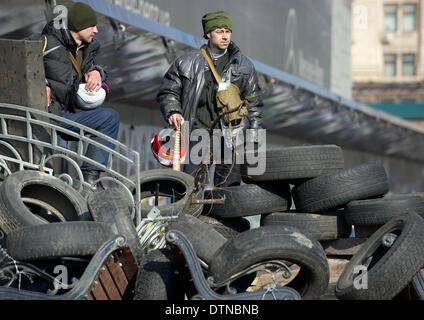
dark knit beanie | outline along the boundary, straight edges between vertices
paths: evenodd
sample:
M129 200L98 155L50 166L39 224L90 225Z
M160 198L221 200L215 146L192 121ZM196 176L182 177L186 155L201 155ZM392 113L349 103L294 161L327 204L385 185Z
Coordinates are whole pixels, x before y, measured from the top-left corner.
M79 31L89 27L94 27L97 23L97 19L95 11L87 4L80 2L76 2L68 11L68 29L74 31Z
M207 39L206 34L218 28L224 28L230 30L232 33L232 22L230 16L227 12L222 11L218 11L218 12L209 13L205 14L202 18L202 24L204 32L204 37Z

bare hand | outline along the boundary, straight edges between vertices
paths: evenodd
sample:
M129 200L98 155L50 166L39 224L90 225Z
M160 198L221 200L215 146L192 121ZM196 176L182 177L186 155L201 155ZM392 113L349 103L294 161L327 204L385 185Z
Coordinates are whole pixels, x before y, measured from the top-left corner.
M51 96L51 88L48 86L46 86L46 94L48 105L48 106L50 105L52 101Z
M102 80L100 72L97 70L93 70L86 74L85 73L86 89L86 90L91 91L97 91L101 88Z
M168 119L168 123L171 125L175 126L176 128L180 126L184 123L184 119L181 114L177 113L173 113Z

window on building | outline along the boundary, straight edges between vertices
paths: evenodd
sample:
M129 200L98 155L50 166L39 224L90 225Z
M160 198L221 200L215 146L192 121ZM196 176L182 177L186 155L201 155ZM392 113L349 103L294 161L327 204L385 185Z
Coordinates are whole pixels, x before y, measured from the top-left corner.
M417 5L415 4L404 4L403 7L403 16L402 21L403 27L403 31L412 31L416 30Z
M416 71L415 64L415 54L403 54L402 57L402 75L405 76L414 76Z
M384 57L384 75L388 77L396 76L396 54L385 54Z
M397 25L398 21L397 16L397 8L398 8L397 4L388 4L384 6L384 15L385 13L384 20L384 30L388 32L397 30Z

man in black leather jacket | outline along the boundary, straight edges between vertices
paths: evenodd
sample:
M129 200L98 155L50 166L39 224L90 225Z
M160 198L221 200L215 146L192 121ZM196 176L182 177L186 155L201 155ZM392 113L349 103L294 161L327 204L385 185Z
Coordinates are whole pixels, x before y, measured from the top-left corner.
M209 129L211 124L217 117L219 112L216 103L216 95L218 86L205 59L200 50L179 57L174 61L165 75L157 96L157 100L164 118L170 125L179 126L185 121L189 121L190 131L197 129ZM242 101L248 97L255 97L250 102L247 119L247 124L250 129L261 129L263 103L260 94L261 89L258 82L258 78L254 67L252 63L231 40L232 24L228 13L221 11L204 15L202 21L204 32L204 37L208 40L207 51L223 81L229 80L239 88ZM233 164L216 164L214 185L228 186L240 184L240 165ZM197 166L190 163L184 166L184 172L193 173Z
M45 44L43 55L46 80L47 97L49 105L49 112L63 117L99 131L114 139L117 138L119 127L119 114L113 109L100 107L88 111L79 109L74 102L75 95L78 88L78 73L71 60L69 52L75 57L83 76L82 81L86 83L86 89L91 91L100 89L102 82L106 80L106 74L102 67L94 62L100 46L94 37L98 32L96 25L97 19L94 10L89 6L83 3L77 2L69 9L67 18L68 28L64 28L54 20L50 21L44 28L42 33ZM96 161L106 165L108 160L108 153L90 144L87 149L86 156ZM101 169L84 162L81 167L85 180L91 183L98 179ZM61 126L72 131L79 132L77 128L61 122ZM91 138L113 148L113 145L95 136Z

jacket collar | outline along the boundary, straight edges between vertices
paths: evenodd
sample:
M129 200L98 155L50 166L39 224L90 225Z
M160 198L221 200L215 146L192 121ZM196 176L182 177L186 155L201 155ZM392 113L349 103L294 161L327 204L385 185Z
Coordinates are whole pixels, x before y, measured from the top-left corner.
M229 59L229 61L233 63L236 61L240 62L240 58L241 52L238 46L232 41L231 41L228 47ZM206 48L209 55L210 56L212 57L212 55L210 50L209 41L208 44Z
M230 54L230 58L231 57L239 56L241 52L240 51L239 47L232 41L231 41L229 46L228 49Z

